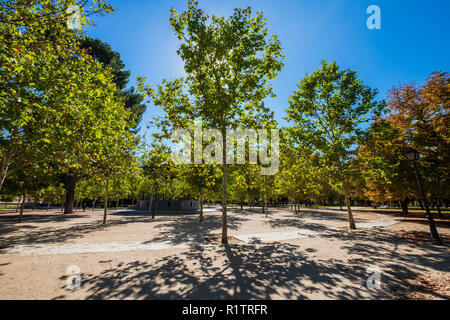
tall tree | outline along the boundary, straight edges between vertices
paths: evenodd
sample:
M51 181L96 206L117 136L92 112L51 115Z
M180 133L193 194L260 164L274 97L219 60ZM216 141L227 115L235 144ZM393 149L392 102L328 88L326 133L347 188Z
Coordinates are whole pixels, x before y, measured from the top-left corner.
M223 139L222 158L223 162L222 169L222 243L227 243L227 166L225 162L227 151L226 133L227 129L263 127L271 120L273 113L264 105L264 98L274 95L270 82L283 67L280 41L276 36L269 37L263 12L259 12L253 15L250 7L235 9L230 18L210 16L200 9L196 1L189 1L187 11L179 14L172 8L170 15L170 24L181 42L178 53L184 63L184 67L187 77L169 82L165 81L156 91L154 102L156 106L162 106L166 114L165 125L165 132L171 132L171 128L182 128L192 124L194 119L202 119L204 127L218 129L222 133ZM153 95L151 88L147 88L148 93Z
M130 111L130 116L128 120L128 126L130 131L136 133L143 114L146 109L146 105L142 103L144 99L143 95L136 93L133 87L126 89L130 75L130 71L124 70L125 65L121 59L120 54L112 49L110 45L98 39L94 39L87 37L81 37L80 47L84 50L97 61L99 62L112 73L113 78L113 82L116 86L115 94L124 104L125 108ZM78 177L74 172L70 172L62 178L66 188L66 213L71 213L74 199L74 194Z
M121 58L120 53L113 50L111 46L107 43L98 39L94 39L89 37L83 37L81 41L81 48L85 49L87 53L103 64L105 67L110 68L113 75L113 81L116 85L118 90L117 94L124 99L125 107L131 111L132 118L130 120L130 129L136 131L141 121L143 115L146 109L146 105L142 103L144 99L143 95L136 92L137 91L133 87L126 89L129 82L130 71L124 70L125 65Z
M340 70L335 62L328 63L322 60L321 67L311 74L307 74L298 84L298 90L294 91L289 100L289 107L287 111L287 120L295 124L295 134L297 142L312 147L323 155L325 162L334 178L335 188L343 192L346 200L350 229L356 228L352 213L349 195L349 176L351 168L349 164L355 153L356 146L364 131L363 124L367 123L370 117L378 116L384 110L384 102L375 102L377 91L366 86L357 76L356 71L346 70Z
M216 169L214 165L203 164L201 165L185 166L184 172L187 176L185 178L188 184L189 188L189 192L191 195L195 195L199 197L200 213L199 220L204 221L203 210L204 195L206 189L213 189L217 183L217 176Z
M358 186L358 195L362 198L368 199L379 202L394 201L400 201L404 215L408 213L408 200L418 194L414 187L415 183L415 178L414 173L410 170L408 161L403 155L406 145L404 139L404 133L401 129L385 119L381 118L376 121L372 124L360 146L358 148L358 153L356 161L354 164L360 174L361 182Z
M89 126L98 125L99 116L108 110L99 106L109 107L118 105L109 95L116 90L108 85L109 74L102 69L101 64L95 62L78 47L79 31L70 29L68 25L69 7L75 4L79 5L82 13L81 20L83 25L89 23L88 16L92 14L110 12L114 9L104 1L65 1L41 0L39 1L5 1L1 3L3 11L0 18L1 56L2 69L1 76L1 133L2 138L0 148L1 158L0 187L7 176L33 163L38 159L48 158L52 166L56 166L55 162L63 163L64 171L69 172L89 157L89 151L99 134ZM78 161L70 161L78 156ZM71 206L65 210L71 212Z
M395 88L390 92L388 103L391 113L386 120L401 131L404 145L413 146L423 155L420 164L420 168L423 172L424 181L426 185L426 190L434 201L444 198L448 198L450 194L450 123L450 75L445 72L432 72L421 87L413 83L405 84Z

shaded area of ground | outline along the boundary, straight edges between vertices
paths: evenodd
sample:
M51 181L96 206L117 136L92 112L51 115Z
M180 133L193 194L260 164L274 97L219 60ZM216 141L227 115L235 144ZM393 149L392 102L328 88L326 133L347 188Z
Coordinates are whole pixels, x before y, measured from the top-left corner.
M189 238L215 238L221 234L221 211L207 212L203 222L198 222L198 215L157 215L155 220L141 212L131 211L111 211L107 226L100 225L102 211L73 215L34 215L21 224L16 223L13 215L0 216L0 298L111 299L362 299L387 298L408 299L417 297L403 292L426 290L427 298L448 299L446 285L443 289L435 284L421 284L421 289L412 289L411 283L420 279L437 279L450 273L450 250L448 246L434 246L426 238L428 227L421 222L406 221L384 228L345 231L338 229L348 224L345 212L307 209L297 214L281 209L272 209L267 219L262 212L231 210L228 221L229 235L249 234L303 230L314 232L314 236L262 244L236 244L153 251L134 251L32 256L3 255L12 245L92 244L113 241L124 243L139 241L146 243L169 240L174 244L181 244ZM79 265L81 269L82 287L79 291L66 290L66 268L71 265ZM370 265L380 269L382 285L381 290L368 290L366 285ZM370 221L379 215L366 213L355 213L356 223ZM447 228L441 230L444 240L449 236ZM417 238L402 236L416 231Z
M398 299L421 300L450 300L450 274L441 273L440 274L434 275L427 274L426 276L420 276L413 279L407 279L405 286L401 289L394 293L394 297Z
M165 258L150 262L139 260L126 263L120 263L114 267L106 269L100 274L82 274L87 299L304 299L308 298L343 299L392 298L396 293L409 289L409 284L405 280L418 278L418 270L411 265L420 259L428 265L440 265L443 270L449 262L443 251L435 248L427 248L422 252L398 255L393 251L386 258L384 250L375 255L365 254L365 250L373 249L372 245L360 244L351 250L364 257L350 261L344 261L337 259L323 259L310 256L314 249L307 251L296 245L285 243L256 246L242 245L226 245L211 249L194 249L182 254ZM377 265L382 272L382 289L371 291L366 288L366 282L368 275L366 267L372 265ZM437 294L437 298L446 298Z

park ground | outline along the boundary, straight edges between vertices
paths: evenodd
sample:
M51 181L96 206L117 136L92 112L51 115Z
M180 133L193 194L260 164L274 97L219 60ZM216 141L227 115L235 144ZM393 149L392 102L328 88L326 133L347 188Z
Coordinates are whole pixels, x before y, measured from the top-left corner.
M207 240L221 235L221 210L213 207L205 209L205 221L199 223L197 214L157 214L154 221L147 213L125 209L110 211L107 226L102 226L102 210L63 215L58 211L41 212L26 210L23 223L18 224L16 212L0 213L0 299L446 299L450 299L450 222L447 215L437 221L438 230L447 245L441 246L432 245L428 235L429 229L423 215L413 214L405 218L398 213L355 209L354 213L358 230L349 232L346 211L307 208L296 214L287 208L272 209L268 217L260 211L232 209L229 214L229 236L233 237L227 246ZM67 284L72 266L80 269L80 289L69 289ZM377 275L379 270L381 286L369 289L366 284L368 277Z

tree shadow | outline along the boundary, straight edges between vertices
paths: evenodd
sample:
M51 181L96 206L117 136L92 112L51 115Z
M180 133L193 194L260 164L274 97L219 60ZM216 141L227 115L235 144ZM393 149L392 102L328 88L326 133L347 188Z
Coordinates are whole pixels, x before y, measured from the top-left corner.
M310 258L307 252L298 246L284 243L260 245L227 245L210 248L195 248L186 253L162 258L150 263L138 260L128 263L121 263L98 274L82 273L82 284L88 299L243 299L307 299L309 294L320 293L322 298L331 299L385 299L393 296L396 291L406 288L405 279L412 279L418 275L418 269L412 266L420 259L430 265L443 265L446 259L445 252L435 247L425 248L422 252L401 255L383 250L375 254L377 245L357 244L350 245L346 249L363 258L348 262L326 259ZM370 291L365 285L368 277L367 266L375 265L381 269L382 289Z
M285 228L290 227L300 229L304 229L316 232L331 232L335 231L335 230L322 224L310 222L306 222L302 218L298 217L291 217L293 218L276 219L272 219L267 221L271 228L275 229L280 228Z
M125 211L121 212L114 212L107 215L121 217L117 219L108 220L107 224L103 225L100 220L83 223L78 223L67 226L62 226L57 224L40 227L39 223L59 223L87 216L73 215L39 216L33 218L30 222L37 224L33 226L25 223L18 224L14 217L1 217L5 223L0 227L0 254L7 252L9 248L18 245L29 245L56 244L79 238L83 238L88 233L105 230L111 227L135 223L155 223L155 229L160 231L150 240L144 243L156 241L165 241L169 240L174 244L184 243L189 239L195 239L202 238L212 235L214 231L220 230L221 226L221 221L220 217L214 216L205 216L205 221L199 223L197 214L193 215L176 215L172 214L156 216L154 220L148 214L143 216L140 212L132 211ZM240 224L247 219L241 217L229 216L228 221L228 227L232 230L237 230Z
M428 228L429 224L426 218L410 218L406 217L401 220L402 223L408 223L421 225L426 226L427 226ZM449 229L450 227L450 221L443 220L439 219L434 219L435 223L437 228L442 229Z
M216 235L218 231L220 231L222 227L222 221L220 216L204 216L204 221L199 221L199 219L196 215L195 217L188 216L181 219L171 220L158 224L155 228L159 230L158 234L150 240L143 243L150 243L156 241L165 241L169 240L172 244L177 244L184 243L189 239L202 239ZM229 230L238 230L241 224L248 220L247 218L235 215L229 215L228 217L227 226Z
M159 217L168 217L189 216L198 216L200 212L201 211L193 211L195 210L187 211L189 210L184 211L178 210L180 211L172 211L166 210L168 211L156 211L155 214L155 219ZM119 211L113 212L107 215L113 216L117 216L134 217L132 216L141 217L151 217L152 214L147 211L149 210L126 210L122 211Z
M29 226L15 222L10 228L6 228L0 229L0 254L7 252L10 247L18 245L37 245L44 244L63 243L73 239L82 238L87 234L93 232L105 230L111 227L133 223L139 223L147 221L156 221L150 218L146 219L140 218L122 218L124 219L109 220L104 226L100 220L94 221L67 226L58 225L54 226L50 225L46 227L40 228L37 226ZM69 217L53 217L52 219L43 217L37 221L39 222L61 222L73 219L75 216Z
M118 265L114 268L105 270L98 275L82 274L82 282L89 292L88 299L270 299L276 296L286 299L300 299L305 298L304 292L317 290L320 283L320 291L324 290L329 298L346 298L361 297L358 290L363 270L347 273L342 265L325 261L316 262L308 259L299 251L298 247L287 244L272 244L259 247L256 251L254 246L242 246L228 245L216 247L206 255L205 249L193 249L185 254L163 258L151 263L138 261ZM342 286L344 279L350 279L356 285Z

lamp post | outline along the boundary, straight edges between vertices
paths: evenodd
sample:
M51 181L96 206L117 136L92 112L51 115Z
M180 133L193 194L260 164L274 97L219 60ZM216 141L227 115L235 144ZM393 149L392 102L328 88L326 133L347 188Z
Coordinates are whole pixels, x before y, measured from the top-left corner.
M437 245L442 245L443 243L439 236L435 223L430 211L427 199L425 194L420 176L417 167L417 162L420 158L420 153L416 151L416 150L412 148L408 148L404 154L407 159L413 163L415 173L420 193L425 206L426 212L427 217L430 228L431 235L433 243Z

